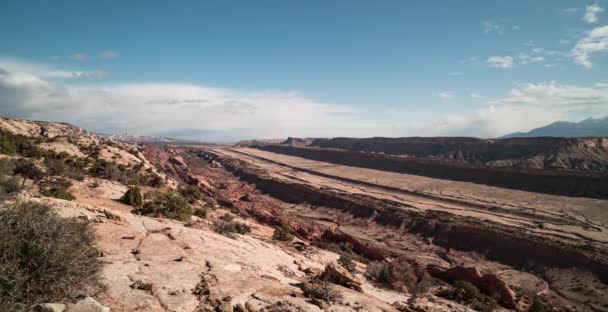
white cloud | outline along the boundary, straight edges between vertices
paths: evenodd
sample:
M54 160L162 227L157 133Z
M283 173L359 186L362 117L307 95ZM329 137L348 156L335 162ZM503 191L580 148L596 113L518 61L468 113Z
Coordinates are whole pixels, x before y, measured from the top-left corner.
M594 4L586 6L585 13L582 18L582 20L590 24L596 23L598 20L598 15L604 11L605 10L596 3L594 3Z
M586 68L592 68L593 65L590 59L590 56L595 53L604 52L608 51L608 26L601 26L593 29L587 33L585 37L579 40L578 41L572 51L572 56L575 63L580 65Z
M556 83L524 84L515 86L506 97L490 100L485 108L467 111L465 107L460 113L423 118L408 111L390 113L385 121L370 113L357 111L349 107L316 101L292 91L241 91L194 84L160 83L88 84L70 84L73 79L66 79L65 75L82 71L53 68L37 64L0 60L0 110L3 116L70 122L94 131L107 132L128 132L186 137L192 139L211 139L277 138L291 136L466 136L493 137L511 132L527 130L558 120L569 120L608 115L608 89L604 81L590 86L562 85ZM451 92L445 91L438 94L441 98L453 96ZM469 93L473 99L478 93Z
M540 56L532 56L528 54L524 53L519 53L517 57L520 63L523 64L535 63L542 62L545 60L544 57ZM534 53L539 53L543 50L538 51L540 52L536 52Z
M477 93L473 93L475 92L471 93L470 92L470 97L473 98L481 98L481 96Z
M99 52L99 57L103 59L113 59L118 58L118 53L112 50L106 50Z
M439 97L443 99L448 99L453 97L451 93L446 91L443 91L438 94Z
M487 59L487 63L489 63L491 67L502 68L510 68L514 67L514 62L512 57L510 56L491 56L491 57Z
M85 54L81 53L75 53L71 55L71 58L74 60L79 61L81 62L86 60L87 58L87 56Z
M490 21L484 21L483 24L484 33L488 34L489 33L496 33L500 35L504 34L504 26L499 24L494 23Z
M21 74L29 74L43 79L66 78L100 78L109 76L109 72L98 70L92 71L72 70L60 68L43 64L27 62L13 58L0 58L0 68L10 72Z

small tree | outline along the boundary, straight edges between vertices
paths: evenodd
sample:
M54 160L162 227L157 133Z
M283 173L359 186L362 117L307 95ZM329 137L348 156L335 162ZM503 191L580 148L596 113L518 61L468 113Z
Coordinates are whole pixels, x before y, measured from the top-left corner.
M143 198L140 189L136 186L132 186L127 190L121 199L121 202L128 205L135 207L141 207L143 203Z
M188 202L192 204L193 203L197 200L201 199L202 195L198 187L194 185L188 185L188 186L180 190L180 192Z

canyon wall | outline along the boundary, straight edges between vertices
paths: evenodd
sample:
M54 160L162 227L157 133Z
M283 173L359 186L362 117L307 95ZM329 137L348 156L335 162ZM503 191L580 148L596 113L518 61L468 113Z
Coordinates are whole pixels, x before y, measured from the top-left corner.
M608 195L608 175L580 172L535 169L531 168L501 168L491 166L424 158L408 158L379 154L320 148L304 148L276 145L257 146L261 150L331 163L401 173L411 174L448 180L470 182L506 188L566 196L576 196L607 199Z

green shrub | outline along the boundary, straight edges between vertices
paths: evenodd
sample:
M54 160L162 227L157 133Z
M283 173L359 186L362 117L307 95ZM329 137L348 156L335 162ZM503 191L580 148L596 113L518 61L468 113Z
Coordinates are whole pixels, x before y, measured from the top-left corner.
M444 296L449 299L463 303L468 304L474 309L478 311L486 312L490 312L496 309L498 305L496 303L493 299L482 293L479 290L475 285L469 282L465 281L456 281L452 286L452 290Z
M19 181L15 177L5 176L0 176L0 194L4 193L5 194L12 194L18 192L20 189Z
M11 177L14 173L15 166L12 160L8 158L0 158L0 176L6 175Z
M138 186L132 186L127 190L123 196L120 201L125 204L135 207L141 207L143 203L143 197L140 190Z
M396 260L392 262L374 261L369 263L366 270L367 276L374 281L389 285L391 288L402 291L408 291L411 293L421 293L427 290L431 283L431 278L425 270L421 268L415 268L405 260Z
M284 300L285 301L278 301L269 305L265 307L260 310L262 312L303 312L307 311L303 308L292 303L288 301Z
M26 311L33 305L38 303L71 301L82 295L92 295L84 293L85 289L91 292L99 290L99 276L101 268L94 245L95 234L91 223L75 218L60 218L49 205L27 202L21 202L0 207L0 311Z
M28 157L39 157L43 152L35 145L39 142L31 138L26 136L13 134L8 132L0 131L0 154L12 155L19 154Z
M55 198L67 200L73 200L77 198L65 189L67 188L61 187L63 186L55 185L57 186L53 186L43 189L42 191L42 195Z
M16 154L16 147L13 141L9 137L5 135L0 133L0 153L3 154L8 155L12 155Z
M180 192L189 203L193 203L198 200L201 199L202 195L198 187L193 185L190 185L180 190Z
M283 223L281 226L274 229L273 238L277 240L290 242L294 240L294 237L292 229L287 224Z
M203 208L199 208L194 210L193 214L198 217L203 219L207 217L207 210Z
M171 191L165 192L155 192L146 194L146 199L141 207L137 207L135 211L136 213L140 213L144 215L149 215L157 217L162 217L186 221L189 219L192 214L192 209L188 203L183 197L176 193Z
M352 259L353 258L348 255L341 255L338 260L337 262L348 271L350 272L354 272L356 268L356 266Z

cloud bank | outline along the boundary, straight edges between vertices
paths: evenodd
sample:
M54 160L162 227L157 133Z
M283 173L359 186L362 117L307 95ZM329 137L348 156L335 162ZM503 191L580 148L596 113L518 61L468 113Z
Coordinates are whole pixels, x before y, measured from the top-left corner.
M554 82L516 85L504 98L491 99L481 108L456 114L440 115L424 119L409 112L395 113L379 122L378 112L362 112L347 106L315 101L297 92L283 91L242 91L194 84L164 83L86 84L87 75L82 71L57 68L15 60L0 59L0 110L5 117L17 117L73 123L93 131L109 133L126 132L180 137L191 139L221 141L254 138L278 138L290 136L313 136L317 137L346 136L462 136L495 137L511 132L527 130L558 120L569 120L608 115L608 84L590 86L562 85ZM479 98L475 92L470 97Z

